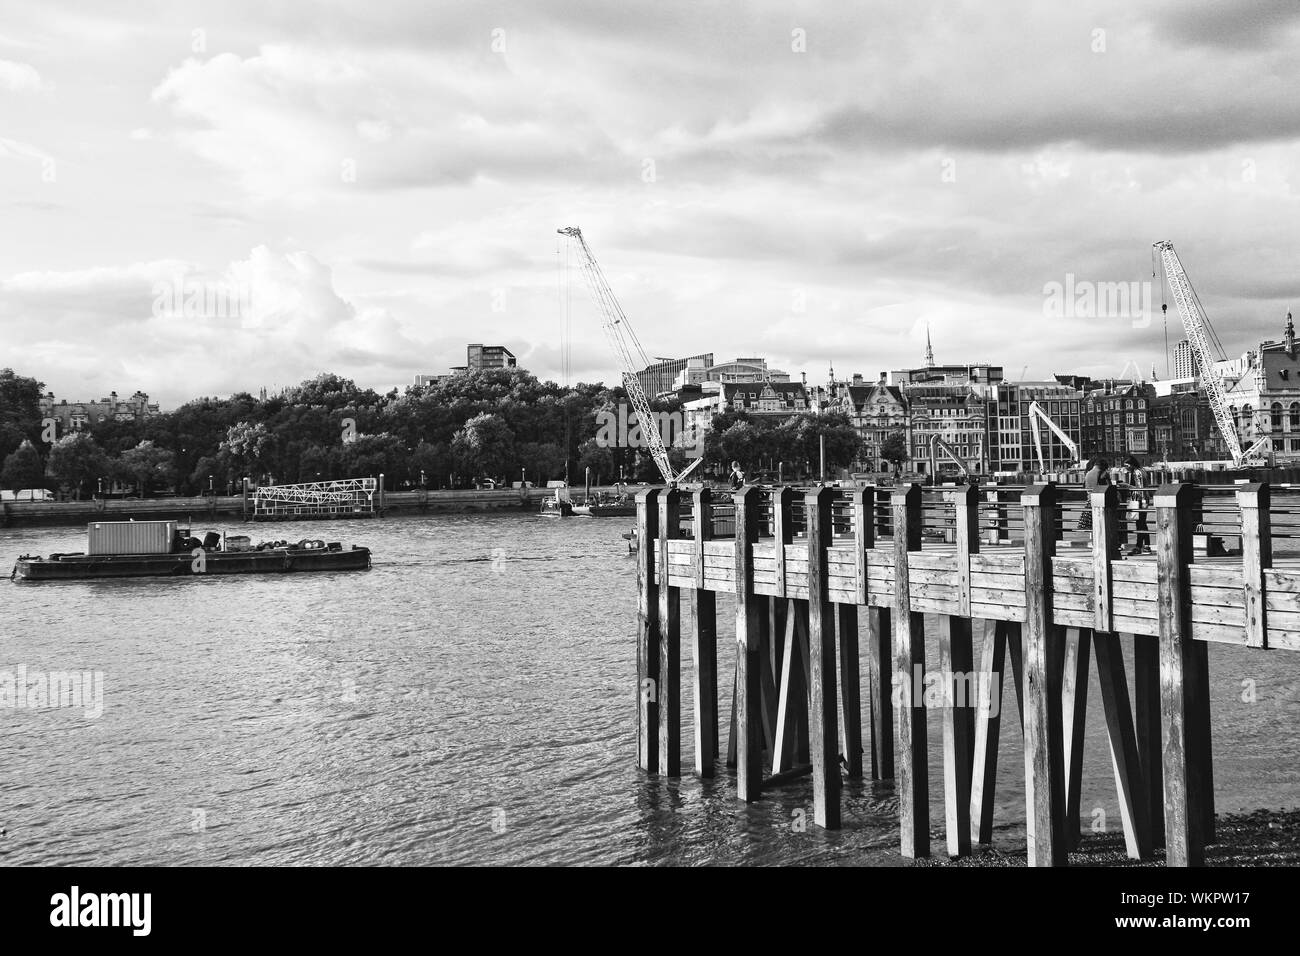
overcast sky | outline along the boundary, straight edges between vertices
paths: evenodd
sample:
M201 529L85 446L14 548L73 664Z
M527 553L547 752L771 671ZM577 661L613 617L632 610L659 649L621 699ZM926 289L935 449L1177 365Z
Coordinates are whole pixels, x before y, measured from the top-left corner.
M938 362L999 362L1014 380L1070 371L1105 376L1166 371L1158 289L1153 320L1052 307L1049 285L1151 281L1150 243L1172 238L1229 354L1281 333L1287 310L1300 306L1300 7L1297 0L936 3L651 2L139 2L110 15L109 4L0 0L0 363L40 379L69 400L143 389L168 407L198 395L283 386L331 369L381 391L463 362L467 341L506 345L538 376L560 380L561 284L558 225L580 224L649 354L766 355L776 366L821 382L831 361L840 376L919 364L929 327ZM596 315L574 273L572 379L616 379ZM196 315L159 300L159 289L188 281L247 292L233 315Z

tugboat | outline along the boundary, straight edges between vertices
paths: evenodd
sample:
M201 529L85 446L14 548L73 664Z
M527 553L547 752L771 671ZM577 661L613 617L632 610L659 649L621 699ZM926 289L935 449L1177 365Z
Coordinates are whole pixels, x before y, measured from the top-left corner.
M79 580L121 577L161 577L305 571L366 570L372 565L370 549L353 545L349 550L337 543L306 539L293 543L285 541L266 542L255 546L247 536L229 536L209 531L201 540L174 521L94 522L88 525L88 544L86 553L55 553L46 558L25 554L16 561L10 578L27 581Z
M595 517L627 517L636 515L636 499L627 493L625 487L620 485L615 492L598 492L594 495L588 490L583 503L573 505L573 513L578 516Z

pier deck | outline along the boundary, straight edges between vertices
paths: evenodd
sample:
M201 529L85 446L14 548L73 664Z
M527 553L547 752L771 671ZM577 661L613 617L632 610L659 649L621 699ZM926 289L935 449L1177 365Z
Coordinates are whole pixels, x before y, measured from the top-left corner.
M869 740L872 776L895 780L899 792L901 852L914 858L930 852L926 727L924 622L932 614L938 626L944 751L947 851L958 856L991 839L999 716L988 707L989 690L1000 692L1006 657L1010 657L1024 740L1029 864L1060 865L1078 840L1084 716L1090 659L1095 654L1129 856L1145 859L1163 844L1169 865L1199 865L1214 833L1207 643L1228 643L1265 650L1300 650L1300 493L1253 485L1211 489L1175 483L1121 500L1114 488L1092 494L1047 484L1021 489L957 488L743 489L732 501L714 500L708 491L647 490L638 495L638 588L638 751L646 771L680 775L681 612L686 608L695 690L695 771L711 777L718 761L736 769L737 796L748 802L797 775L813 775L815 823L838 828L841 773L860 778ZM735 595L737 649L728 755L720 755L717 711L716 594ZM859 609L867 621L865 694L861 676ZM1120 637L1132 643L1133 675L1126 673ZM1074 530L1084 508L1092 514L1092 532ZM967 699L962 687L983 689L984 700ZM1134 544L1150 546L1150 553L1124 554Z

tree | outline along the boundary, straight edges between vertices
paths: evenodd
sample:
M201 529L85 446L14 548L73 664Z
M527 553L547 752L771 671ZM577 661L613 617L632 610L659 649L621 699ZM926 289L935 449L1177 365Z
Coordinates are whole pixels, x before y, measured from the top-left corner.
M45 482L45 469L39 453L29 440L23 440L16 450L4 458L3 467L0 471L0 484L9 489L18 490L43 487Z
M270 444L270 436L264 423L253 424L247 421L241 421L229 427L225 440L221 442L220 451L230 462L231 470L245 474L259 474L265 456Z
M11 423L27 436L34 439L38 437L41 422L40 401L45 385L33 378L18 375L10 368L0 369L0 423Z
M97 479L107 475L110 465L108 457L90 434L83 432L72 432L55 442L51 448L47 463L47 473L57 480L67 484L76 498L80 498L84 488L95 483Z
M514 434L499 416L489 413L480 413L467 421L464 427L457 431L452 441L452 451L461 468L476 476L495 477L503 475L516 459Z
M552 442L524 442L517 445L518 466L525 468L532 481L537 485L542 485L548 480L562 478L566 459L562 445ZM592 466L593 477L600 470L600 464L586 463ZM608 448L596 450L608 452ZM608 475L610 470L606 469L604 473ZM509 478L517 477L511 474ZM594 447L594 440L590 442Z
M909 458L908 447L905 434L899 430L891 433L883 439L880 445L880 454L883 459L897 466Z
M133 481L141 495L146 494L151 485L169 486L174 482L176 474L175 457L171 451L159 447L150 440L145 440L122 453L119 457L120 470Z

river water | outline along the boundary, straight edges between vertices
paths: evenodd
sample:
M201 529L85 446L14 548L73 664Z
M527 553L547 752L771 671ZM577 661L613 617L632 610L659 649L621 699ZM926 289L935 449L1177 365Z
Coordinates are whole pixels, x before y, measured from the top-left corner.
M683 779L646 778L635 766L635 583L633 562L620 535L630 519L550 520L517 514L413 517L348 523L255 526L251 533L280 538L320 537L372 547L375 567L362 573L0 585L0 673L102 672L102 714L89 699L78 707L0 706L0 860L5 864L897 864L896 803L890 783L847 783L844 830L830 834L811 827L811 781L797 780L748 807L735 803L732 777L702 782L691 776L690 679L685 679ZM1216 794L1219 810L1295 805L1300 784L1300 655L1211 648ZM1120 828L1095 672L1091 687L1082 804L1085 827ZM1024 845L1023 754L1010 718L1003 722L996 843L1010 850ZM84 529L0 530L0 556L84 550ZM729 715L733 637L731 603L719 600L720 714ZM930 736L932 821L942 853L940 722L932 716ZM928 661L938 662L931 634Z

